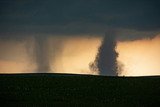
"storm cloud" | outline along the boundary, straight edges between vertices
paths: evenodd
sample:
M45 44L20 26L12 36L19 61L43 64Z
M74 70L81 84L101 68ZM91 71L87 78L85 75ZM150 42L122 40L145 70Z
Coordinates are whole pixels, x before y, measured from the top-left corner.
M2 36L7 33L21 33L25 34L29 33L52 34L62 34L69 35L73 34L74 35L83 33L96 34L104 34L105 30L109 28L117 29L121 28L122 29L129 29L147 31L152 31L159 30L160 26L160 8L159 6L160 2L157 0L136 0L132 1L124 0L119 1L107 0L68 0L44 0L46 1L40 0L39 1L33 0L0 0L0 28L1 28L0 32Z

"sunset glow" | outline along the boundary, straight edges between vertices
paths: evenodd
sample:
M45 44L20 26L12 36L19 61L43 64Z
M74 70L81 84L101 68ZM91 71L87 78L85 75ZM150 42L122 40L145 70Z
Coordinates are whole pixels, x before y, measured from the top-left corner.
M53 70L49 72L56 73L66 73L87 74L94 74L98 75L98 73L94 72L89 69L89 63L93 62L97 53L99 47L101 43L102 38L98 37L77 37L65 39L67 38L63 37L62 37L58 39L57 40L61 41L62 45L60 50L54 50L55 46L56 45L51 43L53 42L57 42L55 38L50 38L49 42L50 57L51 55L50 62L51 70ZM123 65L121 73L119 76L135 76L156 75L160 75L160 57L159 59L160 51L160 36L157 35L155 38L151 39L144 39L132 41L119 41L117 45L117 51L119 54L119 56L117 60ZM16 43L10 42L8 42L4 44L6 45L1 45L1 50L6 49L4 53L7 52L8 54L9 55L5 56L9 58L6 60L0 60L0 72L3 73L18 73L35 72L35 67L36 67L35 63L30 59L34 59L25 53L28 52L24 49L25 45L24 47L25 42L21 44L17 42ZM7 55L2 53L1 51L1 55L3 56ZM10 54L11 52L12 50L12 54ZM53 52L58 51L55 53ZM3 44L3 42L0 43Z
M152 39L144 39L135 41L121 42L118 43L117 51L119 52L119 56L118 60L122 62L124 66L123 70L121 75L130 76L135 76L152 75L160 75L160 56L159 58L160 52L160 37L158 36Z

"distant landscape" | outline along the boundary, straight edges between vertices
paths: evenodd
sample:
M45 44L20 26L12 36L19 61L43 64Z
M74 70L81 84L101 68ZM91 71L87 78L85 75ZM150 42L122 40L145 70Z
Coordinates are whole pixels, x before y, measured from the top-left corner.
M149 107L156 107L160 102L160 76L133 77L119 77L109 76L111 77L105 76L84 75L68 74L50 74L36 73L34 74L0 74L0 101L1 105L5 107L9 105L14 106L31 106L35 105L39 107L40 106L44 107L45 106L60 106L60 105L64 107L69 106L84 106L82 107L93 106L101 107L108 106L112 106L110 107L117 106L115 107L122 106Z

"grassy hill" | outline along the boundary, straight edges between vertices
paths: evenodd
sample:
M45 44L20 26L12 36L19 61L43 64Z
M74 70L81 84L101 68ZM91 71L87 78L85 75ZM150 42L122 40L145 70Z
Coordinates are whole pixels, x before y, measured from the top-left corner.
M0 107L11 105L12 106L34 106L38 107L43 106L41 107L48 106L59 106L68 107L72 105L74 107L78 106L85 107L95 107L93 106L101 107L105 107L109 106L114 107L127 106L132 107L130 106L139 107L158 107L160 103L160 77L114 77L100 76L78 75L56 74L7 74L0 74Z

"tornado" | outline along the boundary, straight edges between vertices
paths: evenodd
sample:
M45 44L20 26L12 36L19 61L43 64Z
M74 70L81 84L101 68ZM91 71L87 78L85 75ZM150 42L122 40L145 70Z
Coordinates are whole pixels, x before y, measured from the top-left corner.
M36 72L40 73L44 72L43 73L50 71L50 66L49 57L48 50L49 52L47 41L47 37L41 36L34 36L35 45L34 50L34 56L35 62L37 66Z
M98 52L96 56L95 60L91 65L90 63L90 67L92 70L96 70L98 71L100 75L115 76L119 75L118 74L118 65L117 61L118 53L116 51L116 45L117 45L115 32L114 31L110 31L106 33L102 41L102 43L98 50Z

